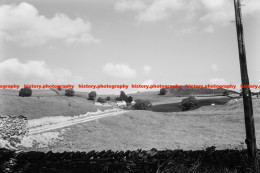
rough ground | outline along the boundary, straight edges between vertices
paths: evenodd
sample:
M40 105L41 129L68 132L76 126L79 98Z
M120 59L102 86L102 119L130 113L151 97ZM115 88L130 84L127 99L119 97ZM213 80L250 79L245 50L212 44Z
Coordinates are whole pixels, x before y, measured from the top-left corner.
M58 130L61 138L49 147L35 149L37 150L46 151L50 150L57 151L76 151L105 150L109 149L116 150L122 150L149 149L153 148L162 149L176 149L180 148L185 150L189 149L193 150L202 149L214 145L218 149L237 148L241 149L245 147L244 141L245 137L245 133L243 111L242 100L225 105L200 107L198 110L188 112L172 113L161 113L146 111L133 111L125 113L119 116L102 118L97 120L76 125L62 130ZM260 143L260 111L259 107L260 103L260 99L253 99L258 146Z
M66 127L74 126L75 125L84 123L106 117L119 115L123 113L128 112L121 109L111 109L111 110L103 112L102 111L93 113L88 113L84 115L72 117L60 117L58 122L57 120L56 122L55 118L51 117L46 117L39 120L43 120L42 123L37 123L37 120L34 122L36 122L34 125L36 126L31 127L28 134L31 135L47 132L53 130L62 129ZM31 120L28 122L32 125L34 124L30 122L34 120Z

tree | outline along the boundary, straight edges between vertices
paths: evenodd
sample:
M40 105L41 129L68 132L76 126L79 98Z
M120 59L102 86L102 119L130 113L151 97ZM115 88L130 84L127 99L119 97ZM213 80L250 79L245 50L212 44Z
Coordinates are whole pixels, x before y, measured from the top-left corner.
M56 93L58 95L60 95L58 91L54 88L49 88ZM58 88L58 90L59 90L59 89Z
M105 103L105 100L100 97L96 100L98 101L96 102Z
M69 97L73 97L75 94L74 90L71 88L65 90L65 95Z
M95 91L91 91L88 95L88 99L90 100L94 100L95 99L97 94L96 93Z
M168 91L164 88L161 88L160 91L160 95L165 95L167 92Z
M124 102L128 102L128 97L123 90L122 92L121 90L120 95L120 99L126 101Z
M152 107L152 105L150 101L144 100L138 99L140 100L136 100L136 102L132 107L132 109L139 110L147 110Z
M19 92L19 96L22 97L30 97L32 94L32 89L30 88L21 88Z
M187 111L193 109L195 109L199 107L198 101L194 96L190 96L190 97L183 99L181 103L178 105L182 110L183 111Z
M223 93L223 96L228 96L229 94L229 93L226 89Z
M128 103L131 103L133 101L133 97L131 96L129 96L128 99Z
M129 97L124 93L126 92L122 91L120 92L120 96L115 98L117 99L115 100L120 101L125 101L127 103L131 103L133 99L130 95Z

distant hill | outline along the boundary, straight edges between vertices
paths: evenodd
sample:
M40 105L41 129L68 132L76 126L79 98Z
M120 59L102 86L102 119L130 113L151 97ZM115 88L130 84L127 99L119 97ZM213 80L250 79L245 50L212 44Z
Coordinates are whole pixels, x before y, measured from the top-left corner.
M224 89L212 89L206 88L208 89L202 88L204 89L198 88L186 88L185 84L184 86L181 87L181 89L175 88L169 88L167 89L169 93L170 94L174 96L182 96L199 95L213 95L211 94L217 95L221 95L226 91L230 94L239 94L238 92L230 90Z

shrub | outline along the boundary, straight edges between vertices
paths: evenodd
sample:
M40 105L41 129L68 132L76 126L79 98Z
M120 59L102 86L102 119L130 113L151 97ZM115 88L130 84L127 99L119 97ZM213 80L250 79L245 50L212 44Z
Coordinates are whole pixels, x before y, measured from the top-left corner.
M165 95L167 92L168 91L164 88L161 88L160 91L160 95Z
M126 103L127 108L128 107L132 107L132 104L130 103Z
M190 96L190 97L183 99L181 103L178 105L182 110L183 111L187 111L193 109L195 109L199 107L198 102L198 101L194 96Z
M110 101L110 97L109 96L105 99L108 101Z
M229 94L229 93L226 89L223 93L223 96L228 96Z
M134 101L136 102L132 107L132 109L139 110L147 110L152 107L152 105L150 101L142 100L138 100Z
M98 101L96 102L105 103L105 100L100 97L96 100Z
M22 97L30 97L32 94L32 89L30 88L21 88L19 92L19 96Z
M75 93L73 89L70 88L65 90L65 95L69 97L71 97L75 95Z
M88 99L90 100L94 100L95 99L97 94L96 93L95 91L91 91L88 95Z

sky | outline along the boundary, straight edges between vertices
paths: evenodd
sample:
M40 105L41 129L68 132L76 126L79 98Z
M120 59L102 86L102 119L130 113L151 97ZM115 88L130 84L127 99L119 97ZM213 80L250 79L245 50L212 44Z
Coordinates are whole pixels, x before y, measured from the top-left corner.
M236 32L233 0L61 0L1 0L0 5L0 84L76 84L136 84L241 84ZM251 84L260 84L259 54L260 38L259 30L260 26L260 0L242 0L242 9L249 78ZM102 89L97 93L117 93L117 90ZM129 89L125 92L137 92Z

